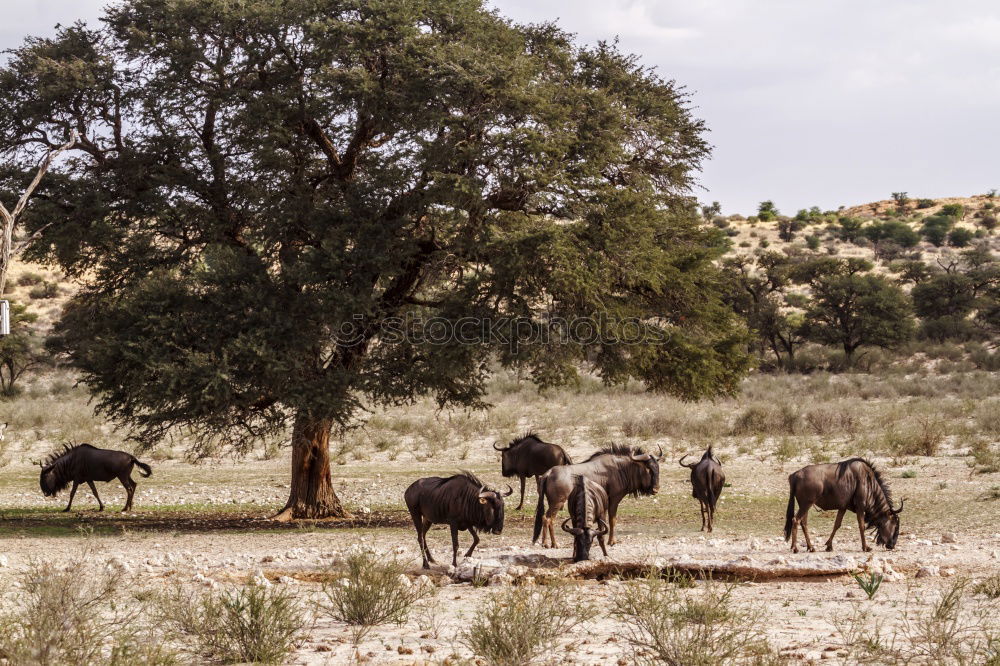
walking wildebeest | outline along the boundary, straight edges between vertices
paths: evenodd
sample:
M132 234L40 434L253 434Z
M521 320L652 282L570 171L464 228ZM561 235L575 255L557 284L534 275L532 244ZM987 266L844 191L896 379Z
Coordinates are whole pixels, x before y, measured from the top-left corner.
M608 495L600 485L581 475L576 475L574 483L574 488L568 499L568 508L570 515L562 524L562 529L574 536L573 557L574 562L589 560L593 539L597 536L598 542L605 557L609 557L603 537L610 530L607 523ZM572 521L572 529L566 525Z
M686 464L682 461L688 456L686 455L679 460L680 465L691 469L692 496L699 501L701 510L702 524L701 530L713 531L714 514L717 502L725 482L725 475L722 469L720 461L713 456L712 448L710 445L698 463Z
M789 476L790 493L786 512L785 539L791 538L792 551L797 553L797 527L801 525L808 550L814 553L807 527L808 510L813 504L822 510L838 510L833 530L826 544L826 551L833 551L833 538L841 524L845 511L856 512L863 551L871 551L866 541L865 529L876 530L876 543L891 550L895 547L899 532L898 514L904 509L902 500L899 509L893 509L890 489L878 470L867 459L853 458L841 462L806 466ZM799 503L799 511L795 513L795 501Z
M134 494L137 484L131 477L132 466L139 466L141 476L149 477L152 471L150 467L130 454L122 451L101 449L85 443L72 446L64 446L64 451L54 453L43 463L40 478L40 486L44 496L54 496L72 482L69 502L64 512L70 511L78 484L87 483L99 504L99 511L103 511L104 506L94 485L95 481L108 482L115 478L119 479L127 493L127 500L122 512L131 511Z
M523 503L526 477L536 477L536 487L541 476L554 466L572 464L572 461L561 446L543 441L535 434L530 432L522 437L514 440L505 448L499 448L494 443L493 448L502 453L502 475L508 478L516 475L520 480L520 500L515 510L521 510Z
M544 532L548 534L551 547L555 547L553 520L567 500L573 489L575 475L583 475L602 486L608 495L609 536L608 545L615 545L616 515L619 503L627 495L655 495L659 489L659 462L663 457L662 447L658 457L644 452L641 448L612 445L596 452L583 463L554 467L541 477L532 544L542 535L545 547ZM549 510L545 510L546 498L549 503Z
M453 550L453 566L457 566L458 530L468 530L474 541L464 557L470 557L479 542L478 530L501 534L504 522L504 498L512 494L513 490L508 484L508 492L504 493L488 488L470 472L463 471L451 477L428 477L419 479L411 484L404 493L404 498L416 529L423 560L423 568L429 568L429 563L435 562L426 543L426 533L432 524L446 524L450 526Z

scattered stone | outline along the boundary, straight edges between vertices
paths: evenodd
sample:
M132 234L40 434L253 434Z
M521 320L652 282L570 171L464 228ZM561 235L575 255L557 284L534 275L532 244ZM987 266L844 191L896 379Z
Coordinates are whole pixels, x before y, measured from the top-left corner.
M955 575L957 569L951 568L947 568L941 569L941 575L947 577L949 577Z
M278 580L279 584L290 585L294 585L298 582L293 578L289 576L280 576Z
M403 655L410 655L414 654L414 650L412 648L401 645L397 649L398 654Z
M508 586L514 584L514 578L507 573L502 572L492 576L489 580L489 586Z
M928 566L920 567L916 575L917 578L930 577L935 577L940 576L940 569L938 566L930 565Z
M315 652L330 652L334 649L330 645L326 644L318 644L315 648Z
M941 542L945 544L952 544L957 543L957 539L955 533L951 532L945 532L941 538Z

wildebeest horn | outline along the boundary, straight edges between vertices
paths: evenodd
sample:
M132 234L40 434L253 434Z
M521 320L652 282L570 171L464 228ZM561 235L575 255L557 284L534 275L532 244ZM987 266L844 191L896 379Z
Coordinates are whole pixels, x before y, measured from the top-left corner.
M508 491L505 493L500 494L501 497L506 497L512 495L513 491L512 487L508 484Z
M606 534L609 529L607 523L602 519L598 518L597 521L598 524L601 529L597 532L595 532L595 536L602 535Z
M902 512L904 503L905 502L905 498L900 499L900 504L899 509L892 510L893 515L894 514L898 514Z
M571 528L567 526L571 519L567 518L562 524L562 529L568 533L576 535L583 533L581 528Z
M694 463L690 464L686 464L682 461L691 454L686 454L679 460L679 464L684 467L693 468L696 464Z
M503 447L499 447L499 449L497 445L499 443L495 442L493 444L493 448L498 451L502 451L507 450Z
M661 445L658 444L659 454L657 458L658 461L662 461L664 457L664 453Z

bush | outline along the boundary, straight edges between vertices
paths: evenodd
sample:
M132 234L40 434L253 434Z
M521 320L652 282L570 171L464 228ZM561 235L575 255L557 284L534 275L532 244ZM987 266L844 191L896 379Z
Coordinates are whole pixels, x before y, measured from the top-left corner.
M394 560L385 560L371 553L356 553L350 555L339 565L330 570L333 580L323 585L326 601L321 604L321 609L333 619L355 627L354 641L358 642L376 625L387 623L401 624L406 621L411 608L417 601L433 594L436 588L429 586L414 585L404 573L406 567Z
M964 206L956 203L957 204L947 204L942 207L939 214L942 215L958 219L964 218L966 212Z
M57 297L59 294L59 288L56 283L47 281L36 286L29 291L29 297L33 299L49 299Z
M735 584L723 586L709 581L699 589L686 592L655 576L628 583L626 590L616 595L613 601L612 615L623 624L621 637L632 647L631 664L667 664L673 666L710 666L730 664L755 664L778 663L778 657L766 640L764 615L760 610L735 606L732 597Z
M282 664L303 638L306 621L304 614L291 592L279 587L267 587L254 583L250 583L237 590L219 593L186 592L179 588L158 598L158 614L162 627L181 641L189 643L196 654L213 657L225 663L250 663Z
M818 234L813 234L806 237L806 244L809 249L814 251L819 249L821 242L821 238Z
M550 585L542 587L511 587L493 594L472 619L470 627L461 637L461 641L478 657L493 666L519 666L529 663L540 655L573 627L596 616L596 608L571 596L566 586Z
M1000 574L995 574L976 584L973 590L973 594L981 594L991 599L1000 599Z
M7 664L50 666L69 664L123 663L122 654L141 655L143 659L131 663L167 664L174 663L173 655L153 641L151 646L137 641L139 610L133 607L127 612L124 605L116 603L116 591L120 586L119 576L109 570L92 570L79 563L63 567L48 563L33 562L22 575L15 610L5 614L0 639L0 653Z
M955 221L952 218L942 215L926 217L920 230L921 234L927 241L936 246L940 247L944 242Z
M925 198L923 199L918 199L916 206L917 209L925 209L933 207L935 204L934 200Z
M780 408L769 405L752 405L737 417L730 432L734 436L759 435L795 435L799 428L801 420L800 414L787 404L783 404Z
M18 278L17 285L20 286L33 286L43 282L44 278L41 274L29 271L24 273Z
M964 228L955 228L948 235L948 244L954 247L967 247L975 235L971 230Z

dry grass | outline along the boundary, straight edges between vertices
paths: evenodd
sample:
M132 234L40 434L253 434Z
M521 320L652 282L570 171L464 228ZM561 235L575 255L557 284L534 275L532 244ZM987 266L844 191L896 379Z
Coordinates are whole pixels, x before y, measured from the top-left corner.
M711 666L731 664L757 664L778 663L778 656L767 642L762 624L763 614L761 610L737 605L733 600L734 585L725 585L708 581L698 589L685 591L668 581L652 576L628 583L624 591L615 596L612 614L622 624L621 637L631 648L631 662L638 664L665 664L669 666Z
M551 649L555 642L578 624L596 616L594 607L572 594L566 585L552 585L543 587L517 587L504 589L493 594L472 619L470 626L460 639L475 655L491 666L520 666L530 663L545 652L552 658Z

